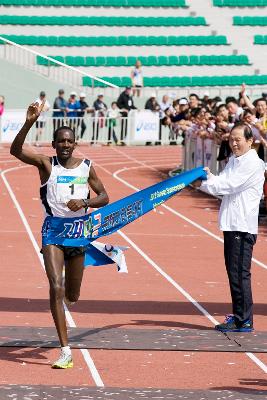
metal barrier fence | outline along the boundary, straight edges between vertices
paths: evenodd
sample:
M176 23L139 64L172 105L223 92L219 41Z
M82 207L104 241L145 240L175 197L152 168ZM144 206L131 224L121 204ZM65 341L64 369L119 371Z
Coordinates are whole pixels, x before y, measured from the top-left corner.
M140 111L144 113L151 113L155 122L153 139L146 135L145 131L142 132L142 127L136 123L136 114L131 111L127 117L121 117L113 118L101 113L87 114L83 117L71 117L65 116L56 118L52 116L51 110L44 119L39 119L36 123L30 130L25 142L39 144L53 141L53 133L59 126L69 126L74 130L76 137L79 142L90 144L117 144L122 143L126 145L140 145L148 143L166 145L174 141L169 128L161 125L159 114L148 111ZM25 118L25 110L10 110L10 118L5 119L5 114L0 120L0 142L11 142L21 127ZM144 114L144 124L151 125L146 120L146 114ZM9 129L11 132L7 140L6 134ZM177 137L177 145L182 141ZM15 118L14 115L18 115L18 119ZM153 130L153 121L151 124Z
M217 159L219 151L220 146L211 139L192 138L188 138L185 140L184 153L183 166L184 170L190 170L197 167L202 166L209 167L212 173L217 174L220 172L223 167L221 163Z
M208 167L214 175L219 174L223 170L225 166L227 161L222 160L221 162L217 160L219 152L220 145L210 139L192 138L187 138L184 143L183 166L183 170L189 170L201 166ZM267 164L267 148L264 146L264 159Z

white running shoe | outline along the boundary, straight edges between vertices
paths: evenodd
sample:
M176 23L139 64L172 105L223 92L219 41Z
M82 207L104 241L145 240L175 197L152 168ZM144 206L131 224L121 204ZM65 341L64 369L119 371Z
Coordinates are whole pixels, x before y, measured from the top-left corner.
M71 354L67 354L64 352L62 350L59 358L52 366L53 369L64 369L71 368L73 367L73 363L72 356Z

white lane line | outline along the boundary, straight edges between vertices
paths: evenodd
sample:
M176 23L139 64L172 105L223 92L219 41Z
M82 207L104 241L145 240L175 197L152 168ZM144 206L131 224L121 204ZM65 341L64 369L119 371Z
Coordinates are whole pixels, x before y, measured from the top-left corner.
M21 219L29 236L30 239L38 257L41 265L45 272L45 269L42 256L41 256L39 247L31 230L30 226L16 197L14 193L5 176L9 172L24 168L30 167L28 164L27 166L23 166L7 169L1 172L1 176L12 200L15 205ZM87 365L90 371L96 386L100 387L104 387L104 384L97 369L91 356L87 349L80 349ZM66 319L70 327L77 327L70 313L65 306L66 315Z
M187 292L178 284L164 271L148 256L129 238L122 232L118 231L123 238L130 244L134 247L137 252L148 262L166 279L182 294L205 316L212 322L216 325L216 324L220 323L216 319L211 316L207 310L203 307ZM190 223L197 228L201 230L221 242L224 242L219 236L215 235L200 225L196 223L169 207L164 204L160 206L166 208L171 212ZM247 352L245 354L260 368L267 374L267 366L257 357L253 353ZM113 173L113 176L127 186L130 187L136 191L140 190L121 178L116 175L124 170L129 168L124 168ZM132 168L137 168L136 166ZM264 267L267 269L267 266Z

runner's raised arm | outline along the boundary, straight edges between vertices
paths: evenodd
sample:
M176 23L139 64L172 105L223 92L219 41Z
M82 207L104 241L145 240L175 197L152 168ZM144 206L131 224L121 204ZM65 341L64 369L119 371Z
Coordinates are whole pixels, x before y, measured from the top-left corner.
M16 136L11 145L10 154L14 156L25 163L35 166L39 168L44 168L44 162L48 160L48 157L40 154L37 154L23 147L26 137L29 131L38 118L44 106L45 102L43 101L41 104L37 103L32 103L28 108L25 122L21 129Z

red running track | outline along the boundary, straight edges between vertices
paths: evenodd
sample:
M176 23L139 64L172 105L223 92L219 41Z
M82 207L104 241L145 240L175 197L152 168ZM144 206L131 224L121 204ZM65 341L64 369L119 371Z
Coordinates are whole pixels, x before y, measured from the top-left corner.
M95 327L203 329L210 328L226 314L231 311L230 296L223 260L223 250L220 233L217 226L217 215L219 201L191 189L186 189L163 206L125 227L121 233L116 233L108 241L112 243L132 246L126 254L129 274L118 274L113 267L86 269L80 301L71 309L70 324L80 327ZM125 387L213 389L240 388L263 389L266 384L267 358L266 354L184 352L96 350L86 351L74 350L75 368L64 371L51 369L49 365L58 356L58 349L1 348L0 366L1 370L0 384L23 384ZM53 326L48 300L48 285L38 252L42 219L42 211L38 197L39 189L39 180L36 168L26 166L9 156L8 148L2 147L0 151L0 166L2 175L0 195L1 269L1 287L0 316L2 325L33 326ZM79 146L75 155L90 158L94 161L97 172L103 181L112 202L131 193L135 189L146 187L158 181L181 161L181 148L176 146L162 147L126 147L120 148ZM252 269L255 310L255 328L261 330L267 330L266 312L266 278L267 274L266 243L266 231L262 225L254 254L256 260ZM41 152L48 154L53 154L49 147L42 147ZM21 207L17 211L14 203Z

